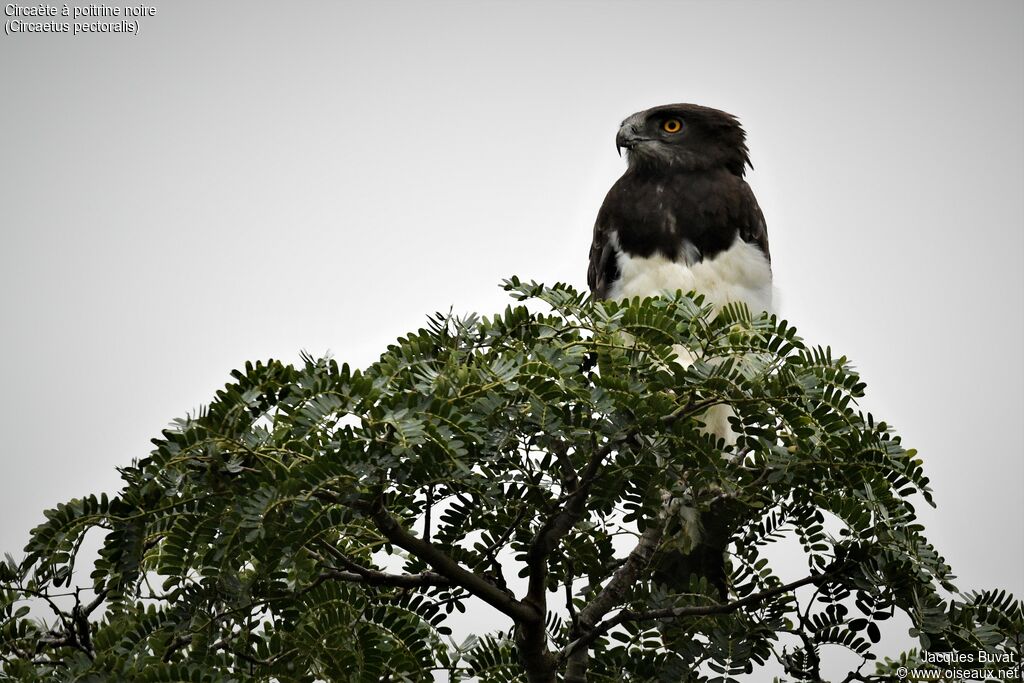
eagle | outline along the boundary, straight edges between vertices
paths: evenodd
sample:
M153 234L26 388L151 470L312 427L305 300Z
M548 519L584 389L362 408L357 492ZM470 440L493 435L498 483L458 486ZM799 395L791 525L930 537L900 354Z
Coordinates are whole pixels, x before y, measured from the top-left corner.
M772 310L772 279L767 232L763 214L744 176L746 167L751 166L745 133L736 117L716 109L690 104L674 104L655 107L632 115L623 121L616 136L616 150L627 149L628 169L610 189L598 213L589 254L588 284L594 297L616 299L657 295L665 291L696 291L717 306L733 301L743 301L754 314Z
M617 151L626 150L628 168L609 190L596 218L589 255L588 284L593 296L599 299L644 298L678 290L701 293L716 308L731 302L744 302L754 315L772 310L772 273L767 231L763 214L743 174L751 166L745 132L734 115L695 104L668 104L636 113L623 120L615 139ZM684 591L692 574L703 576L725 600L727 593L724 553L729 541L728 511L713 509L698 515L694 512L684 532L689 538L689 552L668 551L655 558L655 580ZM706 431L728 442L736 440L727 420L731 413L727 406L716 406L703 416ZM677 347L678 361L687 364L694 360L682 347Z

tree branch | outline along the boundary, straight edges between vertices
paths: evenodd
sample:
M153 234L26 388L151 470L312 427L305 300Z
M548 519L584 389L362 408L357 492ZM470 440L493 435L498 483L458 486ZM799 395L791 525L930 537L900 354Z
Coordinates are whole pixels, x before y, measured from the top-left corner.
M538 621L543 622L544 616L488 582L482 577L465 569L457 562L435 546L411 534L384 508L382 500L378 499L368 508L369 516L382 534L393 544L424 560L440 575L473 594L516 621L531 623Z
M426 488L425 495L425 499L423 540L429 543L431 536L431 517L433 502L434 488L434 484L429 484Z
M559 511L547 519L535 536L527 553L528 584L527 593L522 602L534 610L540 617L538 622L520 624L516 634L517 649L530 683L556 681L554 671L558 658L548 649L544 621L546 613L546 588L548 573L548 558L564 536L585 516L588 496L603 461L613 450L615 441L610 441L595 449L580 476L565 471L566 462L561 462L563 469L563 482L579 482L566 498ZM626 438L634 437L632 431Z
M806 585L823 583L838 577L847 566L843 565L829 572L807 576L802 579L754 594L740 600L723 604L666 608L638 612L623 610L611 618L597 625L570 645L565 649L573 651L581 647L588 646L612 628L626 622L727 614L743 608L753 606L773 597L790 592Z
M624 563L617 569L608 583L589 604L580 611L573 635L577 637L561 652L560 659L568 661L564 679L566 683L586 683L589 653L588 645L600 635L597 625L606 613L624 600L628 592L636 582L640 573L649 563L662 537L664 530L664 520L658 519L644 531L637 545L631 552ZM589 633L598 633L592 638L588 638Z
M536 535L527 554L527 562L529 573L529 581L527 595L524 601L542 607L547 576L547 558L560 541L585 514L587 497L602 462L613 450L613 442L609 441L599 448L595 450L578 480L579 484L568 496L562 508L554 515L548 518Z
M93 600L87 605L83 609L84 614L91 615L104 601L108 593L109 588L103 588L105 589L98 590Z
M434 572L425 572L414 574L391 574L375 570L367 570L358 572L342 570L332 567L326 567L322 573L323 578L376 586L382 586L406 588L415 588L431 586L449 587L453 584L449 579Z
M562 441L558 441L552 446L551 451L554 455L561 471L563 489L572 491L578 489L578 477L568 456L568 445Z

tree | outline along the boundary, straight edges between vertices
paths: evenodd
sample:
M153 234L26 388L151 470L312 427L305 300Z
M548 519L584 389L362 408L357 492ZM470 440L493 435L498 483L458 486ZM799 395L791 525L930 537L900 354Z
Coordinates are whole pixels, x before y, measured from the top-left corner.
M628 302L594 302L565 285L549 287L512 279L504 285L521 304L490 318L435 315L427 327L398 340L365 372L304 355L302 368L273 361L246 365L200 414L181 420L160 436L151 455L121 470L125 486L116 497L89 496L58 505L32 533L23 561L0 564L0 678L169 681L421 681L446 672L452 681L477 676L482 681L728 680L776 658L791 681L821 681L820 661L835 646L862 658L845 681L891 681L893 667L920 660L916 652L867 670L880 644L879 621L904 612L923 648L999 654L1021 663L1022 603L1000 591L959 593L949 568L923 535L911 498L932 501L921 463L883 423L855 409L864 386L845 358L805 345L787 323L730 305L716 315L699 299L681 295ZM652 578L660 559L678 546L687 519L718 511L731 537L728 599L696 575L685 592L673 592ZM479 599L502 615L492 631L458 644L447 637L446 616ZM732 406L737 442L733 447L702 432L698 416L717 403ZM88 586L70 587L84 535L95 528L106 534ZM781 577L763 554L772 543L790 543L802 573ZM698 360L688 368L674 362L674 345L684 345ZM50 607L50 620L32 617L30 606Z

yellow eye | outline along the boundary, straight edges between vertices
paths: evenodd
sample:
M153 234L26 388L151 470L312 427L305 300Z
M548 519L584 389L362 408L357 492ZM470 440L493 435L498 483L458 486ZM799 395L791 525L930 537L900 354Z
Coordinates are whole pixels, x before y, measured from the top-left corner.
M674 119L668 119L663 122L662 126L663 130L669 133L677 133L682 129L682 124L680 120L672 118Z

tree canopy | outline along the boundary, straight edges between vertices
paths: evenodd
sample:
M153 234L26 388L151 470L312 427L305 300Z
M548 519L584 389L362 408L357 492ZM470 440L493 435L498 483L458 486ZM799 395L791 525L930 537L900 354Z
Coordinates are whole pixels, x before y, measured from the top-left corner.
M519 303L492 317L434 315L425 327L398 340L364 371L304 355L301 367L274 361L246 364L202 411L165 429L148 456L120 470L125 485L116 496L92 495L59 504L32 533L23 558L0 563L0 679L184 681L549 681L728 681L776 660L788 681L820 681L822 661L836 648L851 651L859 661L844 681L891 681L894 667L920 662L920 653L886 653L877 623L903 613L924 650L998 653L1020 664L1024 622L1021 603L1001 590L961 592L946 561L926 539L914 505L933 502L921 461L885 423L857 409L865 386L846 358L805 344L787 322L731 305L716 313L692 294L598 303L562 284L550 287L511 279L504 286ZM729 593L725 600L699 576L683 592L654 580L654 557L675 545L689 514L728 509ZM466 639L453 640L447 619L476 601L487 603L493 623ZM715 404L731 406L735 445L705 433L698 417ZM94 528L105 535L87 583L75 586L83 539ZM785 567L769 561L773 546L787 549ZM697 360L688 366L674 361L682 346Z

